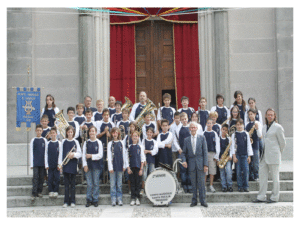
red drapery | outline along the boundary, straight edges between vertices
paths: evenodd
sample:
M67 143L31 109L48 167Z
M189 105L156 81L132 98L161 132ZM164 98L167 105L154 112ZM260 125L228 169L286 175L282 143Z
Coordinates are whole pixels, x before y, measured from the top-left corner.
M181 101L181 97L186 95L189 99L189 106L194 108L196 111L198 108L198 102L201 94L200 91L200 79L199 56L198 33L198 24L174 24L174 28L175 62L176 78L177 92L176 90L178 108L182 108Z
M110 95L123 102L124 104L124 96L126 96L133 102L135 102L135 29L134 24L130 25L114 25L110 26Z

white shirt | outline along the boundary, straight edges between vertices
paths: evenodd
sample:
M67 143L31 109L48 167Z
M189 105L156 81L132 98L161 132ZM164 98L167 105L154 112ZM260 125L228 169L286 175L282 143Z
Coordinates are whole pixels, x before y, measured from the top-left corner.
M83 113L80 117L78 114L74 116L73 120L76 118L84 118L85 122L86 120L85 114L84 116ZM92 116L92 120L93 122L93 118ZM79 125L81 125L80 123ZM82 121L82 123L83 123L83 122Z
M191 135L191 141L194 155L196 152L196 148L197 138L197 134L196 132L195 136Z
M126 145L127 143L125 142L129 141L127 139L128 135L126 135L122 141L126 149ZM138 145L142 146L141 145L141 143L142 143L140 138L139 137ZM129 143L128 148L130 145ZM128 150L127 148L126 150Z
M174 136L173 135L171 132L167 132L162 134L165 134L169 133L168 138L163 141L161 141L161 134L163 133L158 134L157 138L158 148L165 148L165 145L170 144L172 144Z
M174 138L172 144L172 152L176 152L180 149L179 142L179 136L177 136L176 130L179 129L177 128L182 126L182 124L180 121L178 125L174 122L170 127L169 132L171 132L173 134Z
M75 126L75 136L74 137L75 139L79 137L79 135L80 127L78 122L74 120L74 117L72 121L67 121L70 122L74 122Z
M98 153L96 154L92 154L92 158L91 159L92 161L96 160L100 160L103 156L103 147L102 142L98 139L97 139L94 141L93 141L89 139L88 140L84 142L82 154L82 161L83 167L86 166L87 166L86 152L86 148L87 142L98 142Z
M152 150L148 149L145 148L145 139L143 139L141 145L140 145L142 149L143 153L144 151L145 150L149 150L151 151L151 155L153 156L157 154L158 152L158 145L156 140L152 139L150 140L146 138L147 141L153 141L154 145Z
M108 168L109 171L113 170L113 165L112 148L112 142L111 140L108 144L107 152ZM123 158L123 169L126 169L129 165L127 155L127 151L125 147L123 142L120 140L116 141L115 142L115 143L120 142L122 144Z
M55 106L54 111L56 115L59 111L59 108L57 107L56 108ZM41 118L43 116L45 109L45 108L42 109ZM52 106L51 108L48 108L48 110L52 110Z

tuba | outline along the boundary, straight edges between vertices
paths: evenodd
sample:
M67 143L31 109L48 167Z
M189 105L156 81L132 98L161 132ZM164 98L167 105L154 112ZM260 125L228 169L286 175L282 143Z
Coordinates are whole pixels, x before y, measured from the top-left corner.
M227 163L229 158L229 155L230 147L232 143L232 141L230 137L230 141L223 154L222 155L220 160L219 161L219 168L223 169Z
M59 131L63 138L66 138L66 129L69 125L69 124L65 118L64 118L63 114L63 110L60 111L56 114L55 115L56 119L57 117L56 124L57 125L55 125Z
M138 116L135 121L137 122L137 125L140 131L142 130L142 127L145 122L144 119L144 114L148 112L151 112L153 110L157 110L157 109L154 103L149 99L147 99L147 101L146 105L142 111ZM151 113L152 120L155 120L155 118L153 114Z
M122 107L121 110L121 111L126 108L129 110L133 107L133 105L130 99L125 96L124 99L125 97L125 102Z

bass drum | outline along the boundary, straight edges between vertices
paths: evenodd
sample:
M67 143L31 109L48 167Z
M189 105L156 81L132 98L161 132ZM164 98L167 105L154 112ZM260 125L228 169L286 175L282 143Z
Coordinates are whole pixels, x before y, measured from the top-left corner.
M157 168L151 173L148 176L145 183L145 189L146 195L151 202L155 205L168 205L171 200L173 199L179 188L179 184L176 177L174 172L158 167L160 168Z

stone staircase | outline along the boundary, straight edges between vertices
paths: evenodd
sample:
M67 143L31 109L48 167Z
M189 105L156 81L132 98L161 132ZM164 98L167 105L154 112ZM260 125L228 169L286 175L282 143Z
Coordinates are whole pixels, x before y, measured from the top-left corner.
M21 176L17 177L7 177L7 207L10 208L14 207L41 206L48 206L63 205L64 193L64 186L60 185L59 194L58 199L50 199L48 196L48 187L44 187L42 192L43 196L42 198L37 198L33 205L31 202L32 180L32 176ZM249 188L250 192L246 193L237 192L237 183L233 181L233 188L234 192L221 192L221 182L214 182L214 186L216 190L216 193L207 192L207 203L213 202L217 203L228 202L250 202L256 198L259 187L259 183L254 181L249 181ZM280 202L293 202L293 171L280 171ZM81 176L76 176L76 205L84 205L86 202L86 185L80 184ZM99 204L104 205L111 205L110 192L110 188L109 184L100 185L100 193ZM172 201L174 203L191 203L192 194L181 193L176 195ZM128 185L123 183L123 200L124 204L130 204L130 196L128 193ZM140 198L141 204L152 204L147 198L145 194ZM271 195L272 186L272 182L269 181L267 196ZM61 183L62 185L62 176L61 178Z

